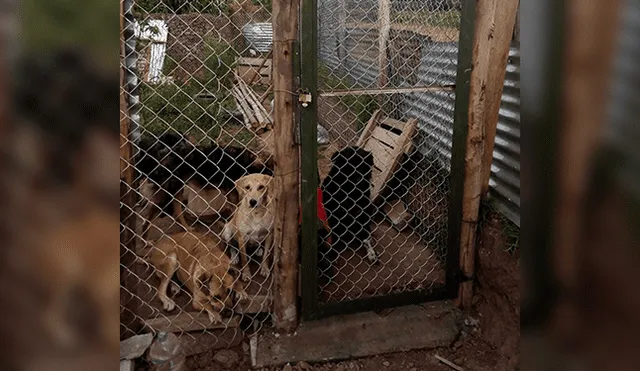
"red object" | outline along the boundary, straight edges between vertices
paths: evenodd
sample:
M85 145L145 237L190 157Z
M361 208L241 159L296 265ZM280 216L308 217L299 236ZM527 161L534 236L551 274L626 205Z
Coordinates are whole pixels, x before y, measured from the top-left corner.
M318 188L317 193L317 217L321 220L324 225L328 225L328 220L327 216L326 211L323 205L322 195L322 191L321 188ZM302 216L301 211L300 209L299 224L303 223L302 222Z

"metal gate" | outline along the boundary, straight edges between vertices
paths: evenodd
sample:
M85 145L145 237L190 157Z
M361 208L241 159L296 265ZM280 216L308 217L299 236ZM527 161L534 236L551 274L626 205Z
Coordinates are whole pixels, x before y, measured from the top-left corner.
M422 302L456 298L460 281L459 249L465 149L475 2L464 0L304 0L301 9L299 61L299 80L301 160L301 273L302 319L307 320L338 314L379 309Z

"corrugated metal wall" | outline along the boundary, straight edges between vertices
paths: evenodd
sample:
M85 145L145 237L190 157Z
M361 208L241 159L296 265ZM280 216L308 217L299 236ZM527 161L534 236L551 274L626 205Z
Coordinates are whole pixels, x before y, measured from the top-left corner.
M491 194L501 212L518 226L520 222L520 111L520 96L519 87L520 57L518 45L514 45L511 49L506 74L496 138L490 182ZM339 1L333 0L320 1L319 58L331 71L334 75L346 77L364 87L375 86L377 77L377 31L354 28L344 28L344 48L340 48L338 44L340 36L334 31L338 29L337 17L325 16L322 10L336 7ZM451 147L455 93L446 91L403 94L396 99L397 112L388 113L403 119L413 117L418 118L422 141L416 144L423 154L429 157L438 159L445 168L450 169ZM420 86L436 84L455 84L457 57L457 43L434 42L425 36L413 34L410 40L420 40L420 64L412 79L397 78L404 74L391 70L390 75L394 86ZM347 50L346 55L338 55L338 50Z
M640 2L628 1L622 13L622 26L619 37L610 102L610 124L607 128L607 138L611 147L615 149L624 160L618 167L617 172L621 184L628 187L627 191L636 201L640 203L640 156L636 146L640 141L640 126L637 119L640 115L640 94L637 93L640 86L640 43L637 32L640 27Z

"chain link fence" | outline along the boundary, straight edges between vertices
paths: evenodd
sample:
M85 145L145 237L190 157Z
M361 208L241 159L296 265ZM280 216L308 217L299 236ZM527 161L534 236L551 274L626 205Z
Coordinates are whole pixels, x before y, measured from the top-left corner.
M125 90L130 131L127 139L133 152L128 164L134 168L134 180L122 191L136 194L132 205L124 205L128 212L121 222L121 231L127 235L121 246L121 336L125 338L141 332L169 331L179 333L183 339L212 342L222 347L239 343L243 334L258 330L269 323L274 278L258 268L270 251L264 248L264 235L255 236L239 226L258 212L273 216L271 198L267 190L273 183L271 95L271 59L269 51L258 41L271 36L259 31L264 24L270 25L270 2L220 1L127 0L124 4ZM251 174L260 174L265 177L255 177L238 189L235 182ZM264 218L263 228L270 229L269 217ZM239 240L248 240L245 253L244 246L237 245Z
M435 289L445 286L447 254L447 225L452 134L461 3L456 0L319 0L318 82L319 86L318 123L329 132L330 143L319 148L318 170L323 190L323 200L328 216L327 240L320 256L319 303L336 303L392 294Z

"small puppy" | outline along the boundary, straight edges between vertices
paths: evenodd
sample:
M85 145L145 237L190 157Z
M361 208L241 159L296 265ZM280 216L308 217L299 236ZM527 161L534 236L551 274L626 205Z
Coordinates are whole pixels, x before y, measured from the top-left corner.
M272 252L273 237L274 207L272 200L273 180L272 176L261 174L251 174L238 179L235 184L240 200L231 221L226 224L222 233L223 239L229 243L233 239L237 240L240 253L240 260L243 279L248 281L251 277L247 254L247 243L258 244L264 243L264 250L261 262L260 273L263 277L268 277L270 273L268 260Z
M205 234L194 232L183 232L164 236L157 241L146 259L156 270L156 275L162 279L157 292L165 310L172 311L175 307L175 303L167 294L172 276L177 273L178 278L193 295L192 305L195 310L205 310L208 314L211 322L222 322L221 312L226 305L230 305L230 291L235 292L238 300L249 298L240 280L236 280L230 273L238 270L231 263L230 259L220 247L221 241L213 234ZM203 284L209 280L208 295L203 292Z

